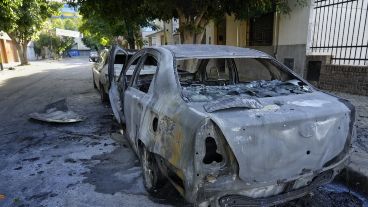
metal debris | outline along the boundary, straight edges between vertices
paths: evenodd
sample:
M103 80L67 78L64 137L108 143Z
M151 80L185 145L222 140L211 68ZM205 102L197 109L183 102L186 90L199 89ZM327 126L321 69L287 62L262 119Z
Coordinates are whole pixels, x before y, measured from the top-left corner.
M254 81L249 83L243 83L231 85L219 86L208 86L201 84L193 84L189 86L183 88L183 95L186 100L190 102L204 102L222 99L230 98L236 96L247 98L256 97L260 98L267 97L273 97L294 94L299 94L310 93L311 91L308 86L304 85L300 85L301 82L297 80L284 82L279 80L273 80L269 81L263 80L258 81Z
M204 105L205 110L210 113L213 112L220 110L231 108L244 108L255 109L259 109L263 107L261 103L258 100L254 99L248 99L240 97L230 97L232 98L227 98L218 100L208 103Z
M55 123L71 123L80 122L86 119L82 116L68 109L66 99L63 99L56 102L50 104L45 107L44 111L40 112L37 112L29 114L29 117L36 120L41 121Z

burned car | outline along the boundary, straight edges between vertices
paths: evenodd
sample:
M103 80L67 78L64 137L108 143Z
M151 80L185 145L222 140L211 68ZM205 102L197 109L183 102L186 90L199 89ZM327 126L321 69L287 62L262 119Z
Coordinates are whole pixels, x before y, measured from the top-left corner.
M93 65L92 70L93 82L94 88L98 89L100 93L101 100L104 102L108 100L108 93L110 85L112 79L120 74L125 63L126 64L131 56L133 56L136 51L134 50L123 49L118 46L113 46L110 50L106 49L102 50L99 57L97 62Z
M278 61L263 52L250 49L226 46L202 45L179 45L148 48L139 51L129 62L117 81L113 83L110 92L114 113L120 121L125 122L126 134L133 148L141 159L145 188L151 192L159 190L164 180L168 179L187 201L202 206L243 206L274 205L301 197L316 187L329 182L344 168L348 161L351 142L354 135L355 108L347 101L319 91ZM130 79L123 78L135 61L134 70Z

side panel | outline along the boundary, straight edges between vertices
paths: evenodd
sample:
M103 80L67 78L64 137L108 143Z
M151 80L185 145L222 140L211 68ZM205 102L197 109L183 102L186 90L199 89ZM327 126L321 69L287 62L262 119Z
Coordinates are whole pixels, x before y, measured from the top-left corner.
M122 106L123 106L121 97L121 93L118 89L118 87L115 81L113 81L109 90L109 98L112 110L116 120L120 123L120 124L125 123L125 119Z
M129 137L132 145L135 146L136 142L136 140L139 136L139 132L140 126L141 116L143 108L142 102L144 102L144 98L145 94L136 89L132 87L128 87L124 95L124 111L126 119L126 126Z

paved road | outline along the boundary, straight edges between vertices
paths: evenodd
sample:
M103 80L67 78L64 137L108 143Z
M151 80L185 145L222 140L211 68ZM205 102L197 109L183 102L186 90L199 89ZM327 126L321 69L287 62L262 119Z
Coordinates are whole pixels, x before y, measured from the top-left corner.
M86 59L79 58L60 61L47 61L33 62L31 66L17 67L15 71L0 71L0 206L91 206L144 206L187 205L168 184L162 193L155 197L149 196L144 189L138 160L123 137L116 132L120 131L113 120L110 108L100 102L98 93L93 89L91 78L90 64ZM346 187L335 184L322 187L300 201L290 203L285 206L362 206L363 199L356 195L348 193ZM36 122L28 120L28 114L43 110L46 105L62 99L66 99L70 109L88 118L84 122L67 125L59 125Z
M139 167L139 162L121 136L116 136L118 140L112 139L111 133L117 131L112 118L110 109L101 103L98 93L93 89L90 66L88 59L69 59L59 62L33 62L31 66L18 67L13 71L1 71L0 76L0 193L5 195L5 199L0 200L0 206L154 206L158 204L151 201L144 189ZM55 125L36 122L28 120L28 114L42 110L46 105L62 99L66 99L70 109L86 117L86 121L80 123L67 125Z

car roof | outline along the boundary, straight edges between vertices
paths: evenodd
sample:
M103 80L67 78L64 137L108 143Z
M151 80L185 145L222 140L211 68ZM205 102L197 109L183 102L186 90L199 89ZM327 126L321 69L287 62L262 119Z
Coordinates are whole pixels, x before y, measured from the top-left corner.
M129 55L133 55L139 50L129 49L121 48L121 50L118 50L117 54L125 54L125 52Z
M129 54L134 54L139 50L132 49L123 49Z
M241 57L264 58L269 58L270 56L263 52L254 49L237 47L232 46L218 45L194 44L183 44L179 45L166 45L161 47L169 50L173 53L175 57L180 59L201 58L205 58L209 57L213 58L230 57Z

